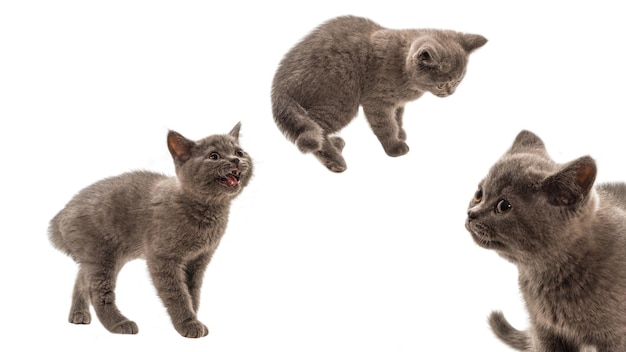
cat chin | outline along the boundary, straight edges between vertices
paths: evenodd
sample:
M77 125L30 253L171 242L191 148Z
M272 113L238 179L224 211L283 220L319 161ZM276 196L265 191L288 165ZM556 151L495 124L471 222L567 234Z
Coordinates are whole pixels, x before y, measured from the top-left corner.
M505 248L505 246L502 242L485 238L485 236L480 236L475 233L476 232L470 231L470 233L474 241L480 246L487 249L497 250L501 250Z

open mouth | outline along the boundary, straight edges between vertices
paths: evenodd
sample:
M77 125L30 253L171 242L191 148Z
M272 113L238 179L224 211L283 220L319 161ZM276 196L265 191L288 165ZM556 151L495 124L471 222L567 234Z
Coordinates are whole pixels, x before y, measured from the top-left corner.
M218 182L223 185L230 188L233 188L238 186L240 182L240 173L239 169L234 169L229 173L225 175L218 178Z

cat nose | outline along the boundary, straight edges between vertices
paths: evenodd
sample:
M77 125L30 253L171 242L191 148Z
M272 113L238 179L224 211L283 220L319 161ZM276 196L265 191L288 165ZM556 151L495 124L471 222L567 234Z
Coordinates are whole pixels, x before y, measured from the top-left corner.
M467 214L469 219L472 220L477 218L477 212L472 209L468 210Z
M236 167L240 166L239 165L240 160L237 158L232 158L234 159L230 159L230 162L234 164L235 164Z

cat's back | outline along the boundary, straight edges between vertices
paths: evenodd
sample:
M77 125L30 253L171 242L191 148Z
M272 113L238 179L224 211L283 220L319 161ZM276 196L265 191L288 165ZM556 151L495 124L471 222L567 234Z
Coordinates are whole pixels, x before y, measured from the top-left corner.
M169 177L162 174L148 171L134 171L100 180L86 187L77 193L67 205L65 209L73 207L88 211L108 205L114 205L120 208L130 208L139 204L149 196L149 192L156 183Z
M606 183L598 185L596 189L599 197L599 212L594 233L602 249L599 261L606 263L603 270L598 270L599 274L609 279L605 281L606 291L612 292L613 296L611 301L626 302L626 183L620 182L618 183ZM612 310L613 317L622 329L626 329L626 305L622 304Z
M596 224L594 234L604 248L604 256L609 258L609 253L613 253L616 262L611 264L612 270L616 270L620 273L613 276L620 276L625 290L626 288L626 183L605 183L597 186L597 191L599 199L599 204L596 219ZM624 293L624 299L626 299L626 293ZM624 318L626 324L626 314Z
M366 18L353 16L342 16L330 20L321 24L313 30L296 44L284 57L278 70L286 70L297 69L296 65L326 66L330 64L340 64L342 60L352 57L353 59L367 54L369 43L369 38L371 34L383 28L372 20Z
M114 237L129 235L134 231L146 214L151 197L151 191L159 182L169 178L162 174L146 171L135 171L100 180L80 190L50 222L49 231L50 240L56 247L68 253L73 252L72 245L78 238L90 238L104 235Z
M289 102L294 99L303 106L309 106L316 105L328 100L332 102L339 97L344 100L338 105L349 106L349 115L353 115L354 105L358 104L358 90L360 86L360 81L366 70L367 61L371 51L370 36L375 32L383 28L368 18L352 16L342 16L330 20L316 27L289 50L282 58L275 73L272 84L272 99L275 106L286 104L283 100Z
M334 37L338 37L352 35L359 35L368 36L374 32L384 28L372 20L367 18L348 15L350 16L342 16L331 19L323 23L319 26L311 33L310 37L323 37L327 36Z
M599 200L602 202L609 202L611 206L609 208L617 207L623 211L626 212L626 183L606 183L598 185L597 190L601 199ZM625 212L624 220L626 224L626 213Z

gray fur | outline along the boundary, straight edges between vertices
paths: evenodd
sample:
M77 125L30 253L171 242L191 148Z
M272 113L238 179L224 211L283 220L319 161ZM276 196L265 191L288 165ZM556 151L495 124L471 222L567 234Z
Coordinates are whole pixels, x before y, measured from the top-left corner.
M99 181L80 191L50 222L49 237L54 246L74 259L80 265L74 289L69 321L76 324L89 324L91 320L89 305L93 306L98 318L105 328L114 333L133 334L138 332L137 324L123 316L115 304L115 288L117 275L125 263L136 258L145 258L153 282L170 316L175 329L185 337L201 337L208 334L208 328L195 317L199 307L200 293L204 272L226 229L231 202L249 182L253 171L252 159L239 147L239 123L228 134L211 136L194 142L171 130L167 135L167 145L174 161L177 178L146 171L131 172Z
M469 54L487 42L483 35L465 34L449 30L423 29L394 30L385 28L366 18L343 16L325 22L305 37L284 56L274 76L271 95L274 120L287 139L295 143L302 153L313 153L330 171L343 172L347 167L341 152L345 143L336 133L346 126L357 114L360 105L371 127L387 154L394 157L406 154L410 147L405 143L406 134L402 127L402 120L405 104L420 97L426 92L442 97L452 94L465 74Z
M626 183L607 183L594 185L597 169L593 158L585 156L564 164L555 163L548 154L542 141L530 131L521 131L509 151L492 167L488 174L479 184L479 188L469 206L466 227L478 245L493 250L517 266L519 273L519 284L530 318L530 329L521 332L511 326L500 312L493 312L488 320L495 334L508 345L520 351L546 352L563 351L626 351Z

